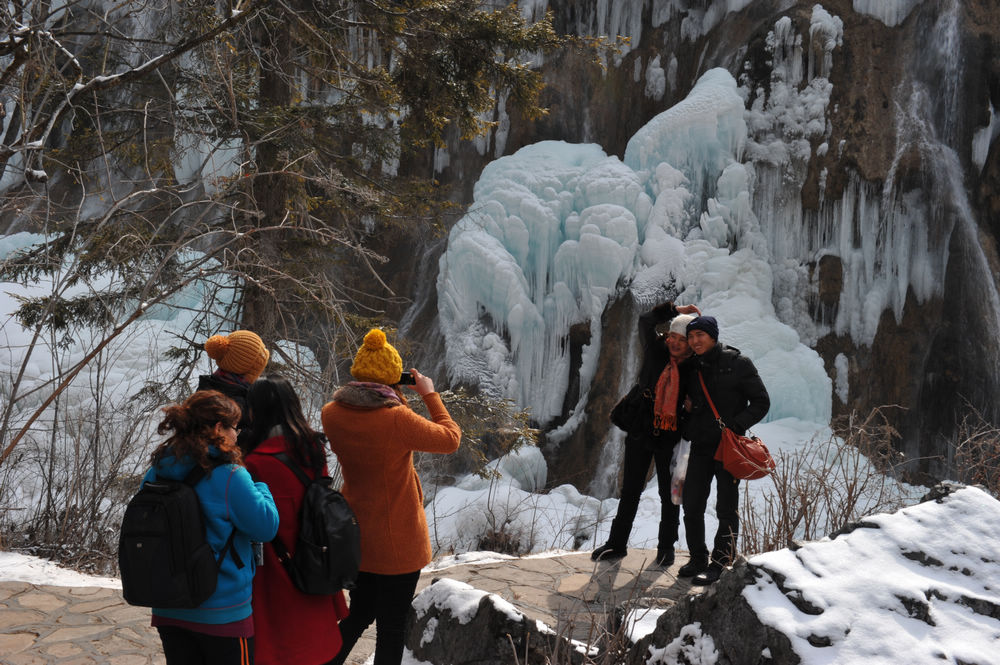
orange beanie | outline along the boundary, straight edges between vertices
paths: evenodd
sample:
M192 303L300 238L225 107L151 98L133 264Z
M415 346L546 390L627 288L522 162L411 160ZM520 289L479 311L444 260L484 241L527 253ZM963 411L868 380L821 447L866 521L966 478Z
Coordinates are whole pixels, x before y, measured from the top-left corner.
M216 361L220 369L239 375L251 383L260 376L267 364L269 357L269 352L258 335L249 331L236 331L228 335L214 335L205 342L205 349L210 358Z
M395 348L387 342L384 332L378 329L372 329L365 335L363 344L356 355L350 371L353 377L358 380L393 385L399 383L402 372L402 360Z

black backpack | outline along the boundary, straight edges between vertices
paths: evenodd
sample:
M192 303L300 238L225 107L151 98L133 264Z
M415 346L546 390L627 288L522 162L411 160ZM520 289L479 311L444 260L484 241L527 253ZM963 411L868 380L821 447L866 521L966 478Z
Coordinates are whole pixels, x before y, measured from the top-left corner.
M332 488L332 479L324 476L312 480L285 452L272 455L288 467L306 488L299 516L300 526L294 555L290 555L283 541L277 535L271 542L279 559L284 566L296 588L306 594L331 595L341 590L354 588L361 558L360 530L356 517L342 494Z
M216 588L218 573L226 553L230 550L238 568L244 566L233 546L235 528L217 558L206 539L206 526L199 499L193 487L206 475L206 470L197 464L183 480L157 479L146 482L127 506L121 528L118 556L124 599L131 605L161 608L196 608L213 594Z

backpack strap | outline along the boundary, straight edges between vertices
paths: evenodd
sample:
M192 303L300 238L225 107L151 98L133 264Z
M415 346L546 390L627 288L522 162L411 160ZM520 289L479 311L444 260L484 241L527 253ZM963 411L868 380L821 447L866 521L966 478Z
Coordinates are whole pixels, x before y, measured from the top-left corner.
M291 470L306 489L313 482L295 461L286 452L281 452L270 455ZM286 546L278 534L276 534L271 543L279 560L286 569L291 576L291 556Z
M231 554L232 558L238 569L242 569L245 565L242 559L239 555L234 545L234 540L236 529L234 526L216 561L217 568L221 569L222 564L227 552ZM185 484L193 488L203 479L209 474L200 464L196 464L188 473L183 480Z
M217 560L217 566L220 570L227 551L231 554L232 558L238 569L242 569L245 565L242 559L239 555L234 545L234 539L236 531L234 526Z
M312 481L296 462L285 452L272 454L272 456L282 463L293 472L302 484L307 488Z

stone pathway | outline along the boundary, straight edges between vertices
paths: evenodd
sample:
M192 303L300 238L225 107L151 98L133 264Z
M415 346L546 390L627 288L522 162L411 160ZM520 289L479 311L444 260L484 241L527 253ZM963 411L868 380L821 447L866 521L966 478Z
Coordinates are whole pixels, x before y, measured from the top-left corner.
M565 634L584 640L594 632L593 627L605 625L607 613L625 602L644 607L665 607L692 590L688 580L675 578L677 569L687 560L683 553L669 570L652 565L655 550L630 550L629 556L619 562L594 564L586 553L459 565L424 573L418 585L418 592L437 578L452 578L503 597L528 615ZM16 582L0 582L0 665L164 665L157 632L149 626L149 609L127 606L118 590L95 587L55 587ZM374 650L374 629L370 629L354 649L348 663L364 663Z

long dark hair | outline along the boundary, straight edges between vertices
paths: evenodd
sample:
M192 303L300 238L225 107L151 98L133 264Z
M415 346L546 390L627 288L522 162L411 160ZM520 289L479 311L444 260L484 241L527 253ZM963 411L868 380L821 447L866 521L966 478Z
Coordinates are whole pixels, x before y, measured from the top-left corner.
M303 413L300 400L290 383L282 375L270 374L253 383L246 398L252 421L251 432L244 445L249 453L265 440L274 435L273 429L277 427L290 444L292 456L299 464L319 472L327 462L323 446L325 439L323 434L312 429Z
M216 424L221 423L228 427L237 428L241 417L241 409L232 399L215 390L202 390L194 393L181 404L168 406L162 409L165 416L156 430L162 435L170 433L169 438L152 452L151 462L154 466L169 454L179 458L188 455L206 470L212 467L208 452L210 446L214 446L221 452L220 461L242 465L242 455L240 449L215 433Z

